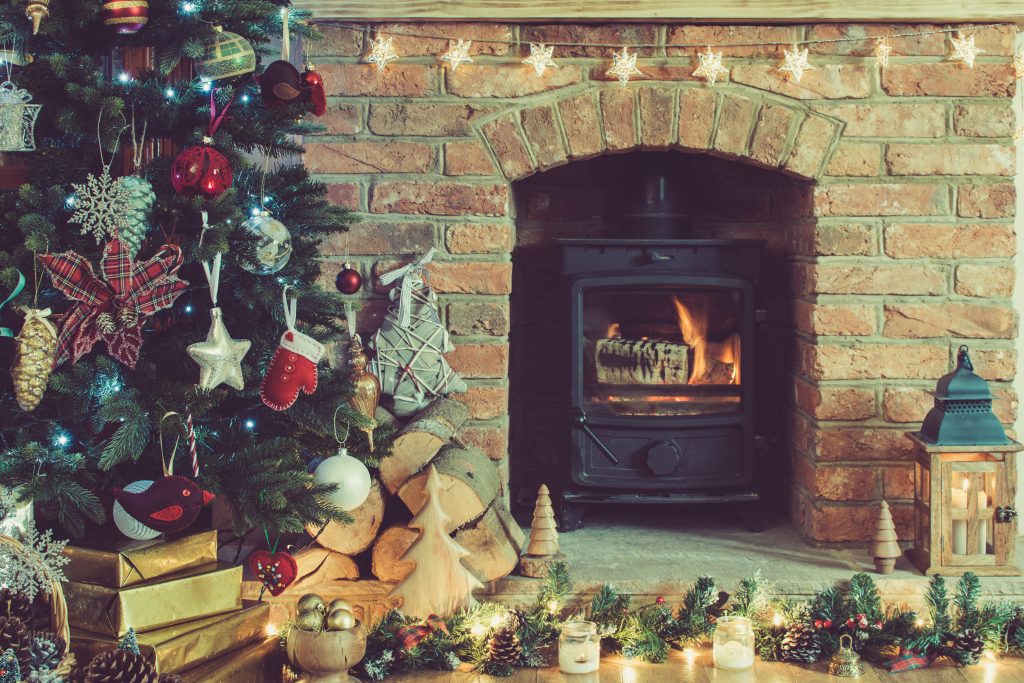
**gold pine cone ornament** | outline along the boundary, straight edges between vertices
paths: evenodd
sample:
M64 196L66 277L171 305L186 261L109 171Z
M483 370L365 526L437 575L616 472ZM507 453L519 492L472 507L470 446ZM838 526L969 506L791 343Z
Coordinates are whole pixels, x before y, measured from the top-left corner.
M16 400L21 408L26 411L33 411L41 401L51 374L55 365L58 343L58 331L48 317L51 313L50 309L41 309L21 308L25 315L25 322L16 339L15 356L12 365L12 377Z

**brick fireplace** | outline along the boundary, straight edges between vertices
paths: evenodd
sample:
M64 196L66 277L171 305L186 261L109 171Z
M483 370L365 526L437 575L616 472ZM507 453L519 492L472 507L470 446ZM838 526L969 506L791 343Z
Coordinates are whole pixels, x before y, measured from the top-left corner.
M798 85L776 70L784 45L796 40L850 37L934 28L915 25L726 26L655 24L575 25L429 24L383 25L402 57L383 73L358 61L365 51L364 32L324 25L325 41L306 46L327 84L330 103L323 136L307 138L306 164L329 185L331 197L363 218L347 235L323 244L326 260L352 260L367 278L433 246L440 252L429 270L456 347L449 362L468 381L472 422L462 436L500 463L512 497L557 466L562 452L544 407L546 343L556 326L544 275L558 237L618 237L622 228L609 204L619 177L644 164L644 154L672 152L693 198L695 236L764 239L774 347L775 469L783 474L788 513L809 540L824 542L866 541L879 499L889 500L902 538L910 538L912 479L910 444L902 433L926 413L935 379L951 368L957 346L967 341L979 372L993 383L998 417L1009 424L1016 417L1014 277L1014 27L1007 25L976 32L981 54L973 69L946 60L948 39L940 34L899 39L888 67L876 68L869 42L811 44L811 70ZM558 48L557 67L539 77L520 62L530 41L659 45L638 50L640 75L624 88L606 75L610 48ZM722 47L730 77L712 88L693 77L695 45L775 42L780 45ZM437 61L451 37L473 38L473 62L451 73ZM358 327L374 331L387 305L382 291L367 291ZM335 267L327 266L324 281L332 287ZM438 38L399 36L401 30Z

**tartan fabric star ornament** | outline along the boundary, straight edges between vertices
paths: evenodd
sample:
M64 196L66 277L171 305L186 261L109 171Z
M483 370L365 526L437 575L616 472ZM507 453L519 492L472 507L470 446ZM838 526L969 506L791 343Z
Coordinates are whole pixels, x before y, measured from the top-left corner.
M111 356L132 369L138 361L142 340L142 329L147 318L158 311L170 307L189 284L175 276L184 261L181 249L174 245L165 245L147 261L133 261L129 249L116 238L107 242L100 265L100 278L96 275L91 264L82 256L74 252L40 255L39 259L57 289L74 302L63 318L58 343L57 364L67 361L74 363L91 351L97 342L104 341Z

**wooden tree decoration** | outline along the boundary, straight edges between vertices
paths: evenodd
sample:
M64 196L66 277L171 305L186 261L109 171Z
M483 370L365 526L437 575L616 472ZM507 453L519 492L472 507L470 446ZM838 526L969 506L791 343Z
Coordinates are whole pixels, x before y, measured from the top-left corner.
M896 560L902 555L892 515L887 502L881 501L879 515L876 524L871 546L871 553L874 559L877 572L881 574L889 574L894 571Z
M414 562L416 567L389 593L389 598L400 597L402 601L401 609L408 616L425 618L432 614L446 618L476 603L472 592L484 586L461 562L469 553L451 538L446 530L449 519L442 509L440 477L432 464L428 470L425 490L427 500L408 525L419 532L419 536L402 556L402 560Z
M542 578L547 575L549 565L554 561L564 559L563 555L559 552L558 531L549 490L543 483L539 488L531 524L529 544L524 555L520 560L520 573L527 577Z

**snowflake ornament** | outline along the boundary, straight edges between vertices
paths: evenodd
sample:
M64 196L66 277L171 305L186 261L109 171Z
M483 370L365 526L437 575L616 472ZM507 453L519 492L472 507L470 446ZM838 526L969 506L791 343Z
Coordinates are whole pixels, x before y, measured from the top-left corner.
M55 539L50 530L40 533L32 520L28 520L18 533L24 546L17 550L8 545L0 545L0 584L14 592L22 594L30 600L34 600L37 594L50 594L53 583L66 581L63 568L70 560L62 553L68 542ZM0 490L0 508L6 511L13 509L17 504L16 496L11 490ZM16 532L12 529L0 524L0 533L11 535Z
M98 243L116 236L119 230L129 225L129 215L132 209L133 194L130 188L124 185L120 179L115 180L110 175L108 166L99 176L90 174L84 184L71 184L74 192L73 212L69 220L82 224L81 234L93 234Z

